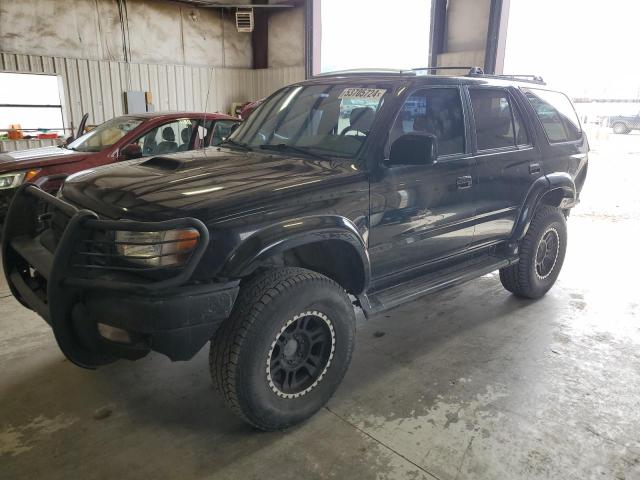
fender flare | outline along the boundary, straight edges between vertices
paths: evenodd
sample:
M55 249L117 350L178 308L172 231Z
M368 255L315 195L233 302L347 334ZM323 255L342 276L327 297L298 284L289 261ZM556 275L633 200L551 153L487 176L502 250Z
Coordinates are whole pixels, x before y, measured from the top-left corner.
M253 233L238 246L229 257L221 271L222 276L233 278L240 278L251 274L263 261L272 256L303 245L325 241L334 241L343 242L353 248L354 252L358 257L362 270L358 275L362 275L362 291L366 290L371 277L371 270L369 257L365 241L352 221L344 217L336 215L305 217L276 223Z
M551 192L558 191L562 191L562 203L566 209L575 206L577 198L576 187L573 178L567 172L555 172L538 178L529 189L513 232L512 239L517 242L523 238L527 232L534 215L538 207L545 196Z

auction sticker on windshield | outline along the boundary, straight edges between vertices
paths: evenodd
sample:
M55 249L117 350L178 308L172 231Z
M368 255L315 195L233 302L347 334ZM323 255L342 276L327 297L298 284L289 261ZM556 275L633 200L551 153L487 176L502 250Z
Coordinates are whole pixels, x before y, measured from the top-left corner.
M346 88L339 96L340 99L364 99L379 100L386 93L386 89L362 88Z

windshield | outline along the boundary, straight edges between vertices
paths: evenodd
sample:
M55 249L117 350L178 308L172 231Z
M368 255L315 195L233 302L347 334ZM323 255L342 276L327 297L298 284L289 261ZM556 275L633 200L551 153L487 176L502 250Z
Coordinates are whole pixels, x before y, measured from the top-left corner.
M259 107L234 133L230 138L229 143L240 147L286 150L318 156L352 157L357 154L365 142L384 99L386 89L372 86L336 85L290 86L279 91Z
M77 151L84 152L98 152L112 145L142 123L143 119L139 118L125 117L116 117L98 126L94 129L69 144L66 148Z

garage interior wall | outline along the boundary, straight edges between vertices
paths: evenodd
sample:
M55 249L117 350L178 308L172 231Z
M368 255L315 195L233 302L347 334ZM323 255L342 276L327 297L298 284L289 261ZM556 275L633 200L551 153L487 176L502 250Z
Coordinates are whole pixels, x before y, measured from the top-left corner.
M222 14L221 9L204 9L168 1L130 0L126 1L128 24L124 42L117 0L0 0L0 13L3 27L0 33L0 71L58 74L63 78L65 127L76 128L84 112L90 114L90 123L98 124L109 118L123 113L123 92L127 90L152 91L155 110L193 110L228 111L232 103L254 100L263 97L281 86L304 78L304 41L286 50L291 38L304 37L304 15L301 7L271 16L269 21L270 69L252 70L251 33L237 33L232 13Z
M269 16L269 36L268 41L269 63L269 67L304 67L305 63L305 13L303 7L296 7L272 12Z
M233 102L241 102L262 98L281 86L304 79L304 67L284 67L259 70L160 64L126 63L122 62L0 53L0 70L13 72L58 74L63 78L65 126L75 129L84 113L89 113L91 123L98 124L110 118L124 113L123 92L127 90L151 91L156 111L171 110L220 111L227 112ZM208 92L208 100L205 107Z

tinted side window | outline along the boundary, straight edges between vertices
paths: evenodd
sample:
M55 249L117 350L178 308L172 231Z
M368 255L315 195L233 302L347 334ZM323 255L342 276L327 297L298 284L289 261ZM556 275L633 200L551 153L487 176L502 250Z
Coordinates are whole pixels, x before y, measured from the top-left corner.
M578 140L581 136L581 129L578 117L569 99L562 93L536 89L523 89L523 92L535 110L551 143L558 142Z
M503 90L485 89L469 89L470 93L476 129L477 145L478 150L483 150L515 146L515 137L512 113L507 92Z
M464 128L464 120L459 90L452 88L432 88L418 91L412 94L405 102L391 130L388 152L391 144L400 136L410 133L427 133L436 136L438 140L438 151L440 155L464 153L465 149Z
M512 108L514 116L514 124L516 143L518 145L526 145L530 144L529 138L527 132L524 122L517 106L512 103Z

